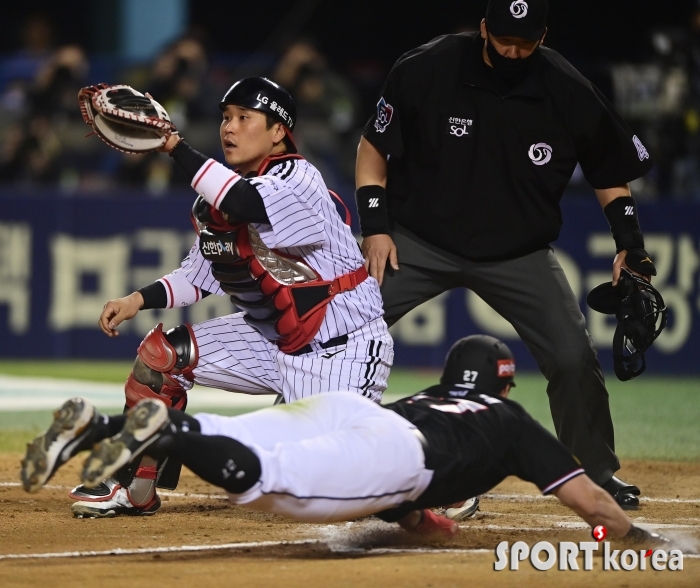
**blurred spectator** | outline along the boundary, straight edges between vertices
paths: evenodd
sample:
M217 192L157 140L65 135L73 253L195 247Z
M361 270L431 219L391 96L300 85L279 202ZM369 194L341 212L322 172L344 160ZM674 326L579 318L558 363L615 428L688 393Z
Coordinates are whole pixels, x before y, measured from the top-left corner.
M36 13L30 15L25 22L22 31L22 42L23 46L19 53L27 57L42 58L48 55L53 48L54 36L53 26L47 15L43 13Z
M208 59L204 46L197 38L188 36L177 40L168 46L155 60L148 85L149 92L164 106L179 129L185 130L189 122L199 120L206 117L206 110L203 106L210 97L206 95L206 78L209 68Z
M214 90L208 80L209 60L204 43L193 33L176 40L167 46L155 59L144 87L164 107L182 135L187 137L188 142L205 153L214 155L220 147L218 130L220 122L220 115L217 107L220 93ZM187 181L173 162L153 154L143 156L121 155L117 175L121 184L136 188L144 188L154 196L164 195L170 187L187 187Z
M689 198L700 201L700 0L696 0L694 9L691 16L686 46L687 64L687 74L689 82L689 94L684 118L686 135L686 156L677 160L675 166L674 183L672 187L674 194L681 198Z
M2 146L3 162L7 156L8 150L12 150L17 140L17 132L16 123L28 114L30 108L29 101L29 95L36 73L51 55L53 47L53 26L45 14L39 13L28 16L21 29L21 47L14 53L6 57L3 61L3 84L0 90L0 137L7 135L8 144Z
M625 119L640 136L652 155L655 165L653 172L639 181L634 187L635 196L648 199L668 197L672 191L676 162L687 154L685 135L685 114L689 88L687 69L687 54L685 50L686 31L676 28L654 29L649 37L653 56L648 62L640 64L619 64L612 67L612 79L616 108Z
M61 183L65 176L73 184L77 171L66 163L70 159L71 139L74 134L69 127L77 128L82 122L76 103L77 92L86 82L89 69L87 58L80 47L69 45L57 49L45 56L33 79L26 87L10 86L3 96L2 107L8 110L2 118L8 122L0 155L0 180L17 182L28 185L54 183ZM36 51L47 46L36 39L33 47Z
M61 151L61 145L57 135L54 131L48 118L44 116L34 116L24 125L16 125L10 129L6 136L5 143L0 154L0 181L10 181L22 183L56 183L59 178L59 158Z
M87 77L89 70L89 64L86 56L81 48L75 45L69 45L59 48L47 59L37 73L29 97L32 115L37 116L66 116L76 119L81 117L76 105L76 97L79 89L87 83Z
M338 73L331 69L326 59L310 40L300 40L291 44L282 55L272 75L272 79L287 89L294 97L297 107L297 123L294 134L300 152L319 168L332 186L353 180L356 144L359 140L360 130L357 93L350 83Z

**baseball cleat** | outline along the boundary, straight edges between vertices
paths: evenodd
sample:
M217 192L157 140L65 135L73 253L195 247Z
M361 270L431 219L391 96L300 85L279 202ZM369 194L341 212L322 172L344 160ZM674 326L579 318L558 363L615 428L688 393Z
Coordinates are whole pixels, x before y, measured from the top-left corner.
M48 430L28 444L25 457L21 463L21 479L24 490L31 493L37 492L40 488L50 480L58 468L79 452L91 446L90 437L91 425L97 422L99 416L90 402L82 398L74 398L65 402L59 409L54 412L54 419Z
M423 509L420 522L415 528L409 531L414 534L427 535L437 535L449 538L453 537L459 533L459 525L454 521L437 514L428 509Z
M444 515L449 519L459 522L463 521L474 516L479 509L479 496L467 500L460 506L456 506L451 508L447 508Z
M81 475L84 486L92 489L105 479L110 477L122 467L144 453L145 450L161 437L160 432L170 423L166 406L162 401L155 399L143 399L135 406L128 410L126 421L123 428L118 434L95 445L94 449L85 462Z
M150 516L156 513L161 505L161 501L157 493L153 492L151 496L142 504L135 504L128 489L123 487L115 480L110 478L90 489L83 486L79 486L73 489L69 496L77 500L70 509L76 518L109 518L122 515L133 516Z

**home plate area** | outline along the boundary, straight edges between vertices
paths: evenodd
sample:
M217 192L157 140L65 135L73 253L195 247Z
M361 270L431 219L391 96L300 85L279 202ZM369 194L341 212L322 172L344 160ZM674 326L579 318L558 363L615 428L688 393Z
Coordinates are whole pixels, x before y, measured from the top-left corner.
M526 557L515 569L495 570L497 544L524 541L530 548L542 540L551 543L592 541L590 528L554 499L536 495L535 487L511 477L482 498L478 515L462 523L459 535L450 540L410 536L397 527L372 517L352 522L326 525L300 524L281 517L248 511L229 503L220 490L205 483L185 469L177 492L162 492L163 507L155 516L80 520L72 517L67 493L77 482L79 458L61 469L47 487L32 495L24 493L17 481L20 455L1 455L0 460L0 508L3 531L0 535L0 586L70 586L105 585L110 580L127 580L130 586L166 585L170 581L199 586L363 586L367 584L393 586L561 586L590 586L591 580L598 586L700 586L700 463L625 462L620 475L635 482L645 491L640 510L629 513L635 524L665 534L683 554L683 569L656 571L650 565L628 571L604 570L602 549L593 553L593 571L585 571L583 552L577 559L580 570L559 571L559 563L547 571L538 571ZM628 549L613 542L611 549Z

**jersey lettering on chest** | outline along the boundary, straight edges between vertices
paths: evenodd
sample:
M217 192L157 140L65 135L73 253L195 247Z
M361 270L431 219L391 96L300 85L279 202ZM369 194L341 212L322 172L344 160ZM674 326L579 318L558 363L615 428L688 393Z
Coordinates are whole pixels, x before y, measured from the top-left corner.
M488 410L488 405L495 404L501 404L502 402L496 398L483 394L477 396L486 403L486 405L475 401L463 398L433 398L427 395L420 394L412 399L417 400L429 401L428 406L433 409L442 412L456 414L462 414L467 412L476 413L484 410Z

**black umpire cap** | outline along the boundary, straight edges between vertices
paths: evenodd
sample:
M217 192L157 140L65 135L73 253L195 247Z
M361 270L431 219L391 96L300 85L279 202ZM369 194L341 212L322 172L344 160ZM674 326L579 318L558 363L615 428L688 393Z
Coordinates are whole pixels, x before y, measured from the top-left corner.
M229 105L236 105L260 111L270 115L274 119L283 124L286 129L285 143L289 152L296 153L297 149L291 132L295 125L297 113L295 103L292 97L286 89L266 78L260 77L247 77L235 82L226 93L219 106L222 111Z
M458 386L465 389L487 393L494 395L500 393L507 384L514 386L515 364L514 357L508 346L497 338L486 335L473 335L459 340L453 345L448 354L440 383L449 386Z
M486 13L486 21L488 30L494 37L516 37L533 41L541 39L545 32L548 12L548 0L489 0Z

